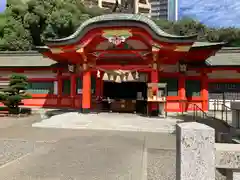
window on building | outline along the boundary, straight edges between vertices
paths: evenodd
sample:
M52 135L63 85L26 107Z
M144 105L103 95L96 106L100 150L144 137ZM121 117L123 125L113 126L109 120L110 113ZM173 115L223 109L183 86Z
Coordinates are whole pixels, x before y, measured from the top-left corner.
M167 83L167 96L178 96L178 79L176 78L160 78L160 83Z
M186 85L185 83L186 89L186 97L200 96L201 92L200 94L201 90L201 81L199 80L186 80Z
M27 91L32 94L53 94L54 90L54 82L29 82L28 85L28 89Z
M217 99L222 100L220 99L231 100L239 100L240 98L240 83L209 83L209 98L212 99Z
M62 91L63 95L70 95L71 91L71 84L70 79L63 79L63 80L62 84L63 83L62 87Z
M79 77L77 77L76 82L76 94L82 94L82 79Z
M82 78L78 77L77 76L76 82L77 86L76 84L76 94L82 94L82 86L83 88L82 82ZM95 76L92 76L91 79L91 84L92 94L95 94L96 90L96 80Z

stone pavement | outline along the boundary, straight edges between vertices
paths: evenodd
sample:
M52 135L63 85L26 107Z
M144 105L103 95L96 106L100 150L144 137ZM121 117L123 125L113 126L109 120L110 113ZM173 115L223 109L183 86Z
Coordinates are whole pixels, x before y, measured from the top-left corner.
M127 127L123 126L119 129L130 130L128 131L120 131L116 128L109 132L110 127L116 127L119 123L114 123L108 126L107 130L100 128L94 129L93 126L77 129L51 128L42 128L32 127L32 123L36 124L36 120L40 123L48 123L56 125L61 123L53 123L53 121L41 120L34 116L29 118L29 123L23 120L18 119L17 124L1 128L0 135L0 145L2 146L0 160L0 180L7 180L77 180L81 179L98 180L175 180L175 150L176 138L174 134L169 132L176 123L173 119L169 119L170 122L164 122L164 119L151 119L154 123L149 123L150 119L136 123L140 119L134 120L130 120L131 115L117 116L119 115L111 116L107 121L118 121L122 116L122 120L129 125L137 125L138 128ZM155 130L147 133L143 127L141 131L135 131L144 125ZM225 180L225 177L217 171L217 180ZM108 123L102 119L95 116L93 120ZM74 121L74 116L66 119L69 121ZM170 128L166 131L161 131L166 127ZM109 115L101 114L102 118ZM157 125L162 125L160 129ZM0 128L2 122L0 120Z
M182 122L182 120L177 118L171 117L163 118L155 117L157 118L144 117L134 114L110 113L88 114L82 114L75 112L63 113L65 114L56 115L37 123L33 124L33 127L55 128L74 129L90 129L107 130L130 131L153 132L158 132L173 133L175 130L175 126L177 122Z

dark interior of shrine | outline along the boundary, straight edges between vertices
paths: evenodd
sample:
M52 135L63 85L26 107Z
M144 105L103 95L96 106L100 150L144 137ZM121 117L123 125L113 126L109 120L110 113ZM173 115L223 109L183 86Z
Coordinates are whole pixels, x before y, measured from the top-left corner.
M121 99L132 100L136 100L137 98L137 92L142 92L142 96L145 100L146 99L147 93L147 84L144 82L123 82L119 83L106 81L104 83L103 91L103 95L106 99L108 97L111 99Z

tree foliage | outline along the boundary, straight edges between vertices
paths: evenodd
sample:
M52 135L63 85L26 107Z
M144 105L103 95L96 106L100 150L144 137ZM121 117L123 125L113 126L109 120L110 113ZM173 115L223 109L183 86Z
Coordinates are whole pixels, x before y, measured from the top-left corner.
M89 18L103 14L110 13L110 10L99 9L96 2L91 0L32 0L23 1L19 0L8 0L8 6L5 14L0 16L0 50L31 50L34 46L43 44L43 39L54 38L62 38L68 36L74 32L79 25ZM163 30L171 34L182 35L198 34L198 40L200 41L223 42L221 41L228 42L230 46L240 46L240 29L228 27L230 28L215 29L206 27L203 23L189 19L184 19L174 23L163 20L155 20L156 24Z
M214 28L210 28L199 22L189 18L186 18L176 22L172 22L164 20L155 20L156 24L160 26L162 29L171 34L182 35L180 36L186 35L198 34L198 41L222 42L227 42L229 47L230 46L240 46L240 29L236 28L228 27L230 28L222 28L218 29Z
M35 0L30 0L24 3L19 0L9 0L7 9L4 15L5 20L3 23L0 16L0 39L1 37L0 46L0 50L29 50L33 48L33 46L42 45L43 39L52 38L60 38L68 36L74 32L75 30L81 23L90 18L105 13L105 11L101 9L94 6L90 6L88 7L84 6L82 2L78 0Z
M31 96L30 95L26 93L26 91L28 87L27 77L23 75L15 74L14 74L10 77L10 81L9 84L7 88L1 90L0 95L0 100L4 105L8 107L9 111L9 113L14 114L18 114L19 112L19 104L20 106L23 99L31 98Z

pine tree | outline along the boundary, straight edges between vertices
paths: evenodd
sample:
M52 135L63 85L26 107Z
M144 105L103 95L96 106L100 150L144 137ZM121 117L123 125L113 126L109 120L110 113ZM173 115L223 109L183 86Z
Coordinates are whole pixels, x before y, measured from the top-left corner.
M25 99L31 98L31 97L26 91L28 87L27 77L23 75L18 74L14 74L10 77L10 81L9 84L7 88L0 90L2 91L0 94L0 100L4 105L8 107L9 113L10 114L20 114L19 107L22 103L22 100Z

